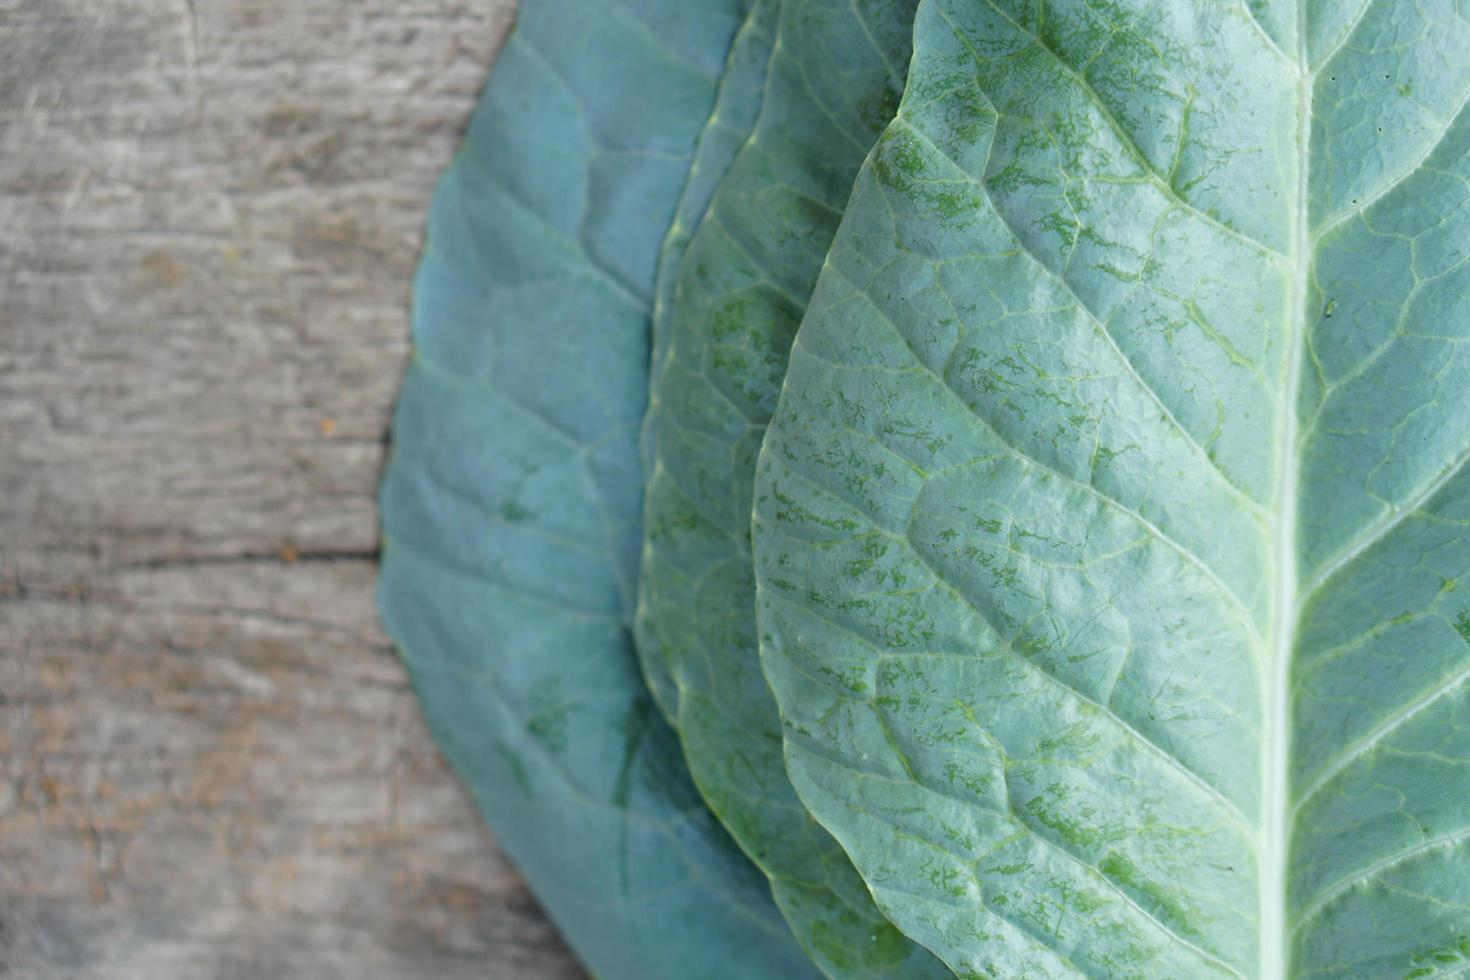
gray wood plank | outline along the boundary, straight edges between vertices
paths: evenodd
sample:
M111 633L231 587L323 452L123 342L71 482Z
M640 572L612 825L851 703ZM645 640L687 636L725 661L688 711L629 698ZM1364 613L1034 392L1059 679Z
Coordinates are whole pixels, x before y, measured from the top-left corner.
M14 0L0 3L0 974L29 978L575 978L579 971L434 751L371 604L376 533L373 497L389 410L407 349L406 303L430 187L448 160L512 12L512 0Z

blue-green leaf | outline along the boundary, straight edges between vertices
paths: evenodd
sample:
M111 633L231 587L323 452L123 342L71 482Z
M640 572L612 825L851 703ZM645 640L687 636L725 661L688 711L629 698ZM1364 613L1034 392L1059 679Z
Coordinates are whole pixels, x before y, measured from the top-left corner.
M741 10L734 0L527 0L519 24L504 48L460 154L435 196L415 298L413 360L394 419L392 460L381 491L386 550L379 597L387 628L401 647L435 737L468 783L499 839L591 972L604 978L756 978L815 975L771 901L766 883L707 812L689 779L675 736L654 708L638 672L629 631L640 537L641 479L636 441L647 393L649 311L660 240L670 221Z
M1470 598L1460 584L1470 572L1470 16L1463 2L923 0L905 101L860 177L799 335L759 464L754 531L763 660L784 717L788 766L803 801L844 846L890 918L966 977L1413 977L1470 971Z
M760 115L693 230L655 310L656 359L643 447L649 480L637 634L645 669L677 725L697 786L749 855L770 875L773 892L799 940L829 977L950 976L948 969L885 920L836 842L810 819L792 789L781 758L780 719L759 665L748 523L755 456L784 374L787 353L859 167L896 108L909 55L914 0L784 0L767 6L779 15L763 93L753 93Z
M736 36L720 86L716 104L703 132L678 209L661 247L652 319L651 387L656 389L671 340L672 305L681 280L682 262L733 160L741 153L759 118L767 88L766 79L782 0L755 0L744 24ZM677 718L679 695L667 656L652 656L652 643L636 643L644 674L659 706L671 722ZM656 469L655 440L647 435L647 422L641 448L645 477ZM635 615L635 637L640 629Z

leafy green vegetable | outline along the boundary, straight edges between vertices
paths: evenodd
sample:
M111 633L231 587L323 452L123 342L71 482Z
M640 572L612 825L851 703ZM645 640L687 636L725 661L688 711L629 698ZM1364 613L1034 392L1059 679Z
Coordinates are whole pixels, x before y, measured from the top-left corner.
M379 598L385 622L404 654L433 731L456 768L465 776L500 840L577 952L597 975L608 978L758 978L815 975L770 901L766 883L710 816L689 780L674 734L657 714L638 673L629 633L640 530L641 490L636 438L646 400L649 312L659 242L672 216L740 11L736 0L538 0L526 4L471 126L463 151L436 194L414 302L415 353L394 420L392 460L381 491L386 544Z
M750 496L756 454L785 369L787 352L859 166L897 105L909 52L913 0L784 0L758 121L707 206L655 313L655 334L667 348L657 359L643 444L649 480L637 634L646 672L677 724L697 786L742 846L771 877L773 893L801 943L829 976L949 976L949 971L885 920L839 847L802 809L783 768L779 714L761 673L754 624L754 588L749 541Z
M751 134L760 115L766 90L767 71L774 42L782 0L756 0L734 42L715 105L699 143L680 204L661 248L652 318L651 387L656 398L656 379L661 376L671 338L671 309L686 252L729 168ZM636 645L644 675L660 707L671 722L676 720L679 699L677 684L666 657L649 655L653 644L646 642L646 637ZM641 447L645 477L655 469L654 440L649 437L646 422ZM648 628L647 617L635 617L635 636Z
M923 0L904 103L860 177L797 340L759 465L754 533L763 662L784 716L788 767L802 800L843 845L889 917L966 977L1414 977L1464 974L1470 967L1470 606L1470 342L1470 24L1464 4L1207 2L1096 4L1041 0Z

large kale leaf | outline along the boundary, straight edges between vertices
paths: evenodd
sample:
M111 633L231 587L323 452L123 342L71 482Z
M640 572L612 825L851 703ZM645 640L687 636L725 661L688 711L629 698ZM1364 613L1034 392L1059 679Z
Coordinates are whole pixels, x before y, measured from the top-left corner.
M967 977L1399 977L1460 974L1470 967L1470 624L1470 247L1470 24L1460 3L923 0L904 104L861 175L798 337L760 462L754 532L764 664L784 717L788 767L803 801L844 846L890 918Z
M431 728L455 767L467 780L494 831L570 943L595 975L608 978L756 978L815 975L770 900L766 881L739 852L703 804L690 781L674 734L653 706L638 671L629 630L640 536L641 482L637 441L648 385L649 317L660 241L673 215L742 9L736 0L536 0L527 4L500 57L458 159L437 190L415 291L413 359L394 419L391 462L382 489L385 554L379 593L383 616L407 663Z

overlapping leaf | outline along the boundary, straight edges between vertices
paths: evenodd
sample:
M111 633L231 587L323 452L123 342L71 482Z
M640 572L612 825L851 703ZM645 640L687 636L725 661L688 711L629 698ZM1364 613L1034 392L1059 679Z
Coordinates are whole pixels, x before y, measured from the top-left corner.
M1470 971L1470 648L1470 343L1470 24L1458 3L923 0L905 102L862 174L798 338L759 467L754 535L764 663L784 716L789 769L804 802L841 842L891 918L967 977L1422 977Z
M782 0L755 0L734 44L720 85L716 105L704 129L681 200L660 252L652 318L651 394L656 397L657 379L661 376L671 340L674 298L680 282L683 259L732 163L745 145L759 119L767 88L767 78ZM668 657L651 655L652 643L637 643L641 666L656 701L671 723L677 719L679 694ZM656 469L655 440L646 436L640 443L645 477Z
M770 901L766 883L707 812L688 777L675 736L655 710L638 672L629 630L640 536L641 482L636 440L646 398L649 316L656 260L742 10L733 0L538 0L526 5L497 65L457 162L436 193L414 302L415 353L394 420L392 460L381 492L386 547L379 599L439 743L472 788L496 834L574 948L597 976L609 978L756 978L816 975Z
M710 200L655 316L655 333L667 349L657 357L644 445L649 480L637 630L646 672L675 720L697 785L742 846L771 877L773 891L796 934L824 971L833 976L948 976L948 970L884 919L838 846L803 810L783 769L779 716L760 669L754 622L753 576L749 546L750 495L755 456L784 373L787 353L858 168L897 104L909 52L913 3L902 0L787 0L779 5L779 23L758 122Z

